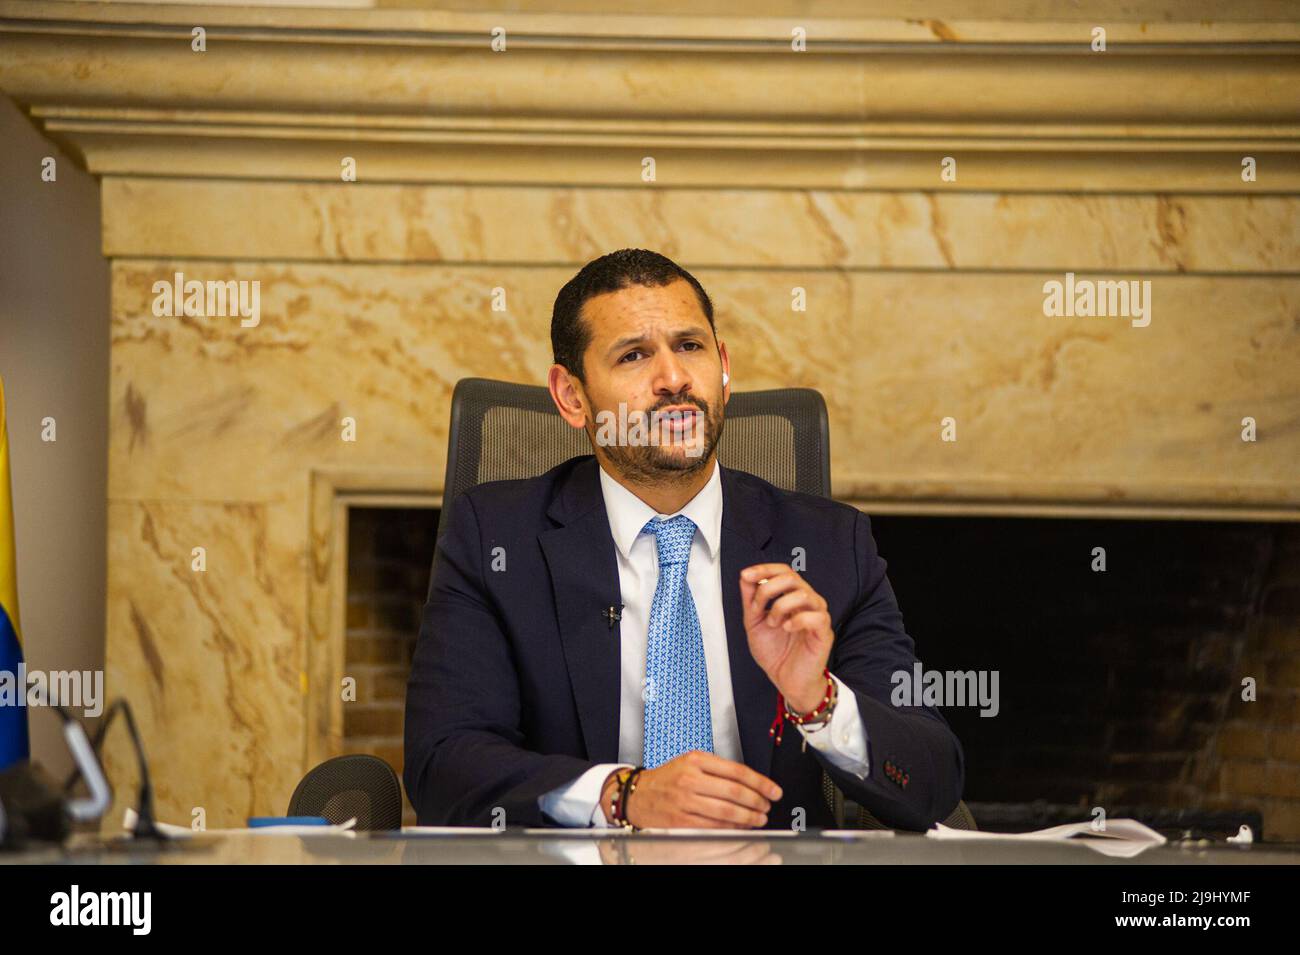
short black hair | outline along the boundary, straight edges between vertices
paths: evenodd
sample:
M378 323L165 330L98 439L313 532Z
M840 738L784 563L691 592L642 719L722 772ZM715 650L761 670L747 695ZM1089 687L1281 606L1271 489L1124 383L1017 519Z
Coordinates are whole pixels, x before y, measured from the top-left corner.
M693 275L662 254L642 249L621 249L592 260L561 288L554 303L551 325L551 337L554 361L585 384L583 357L592 337L590 327L581 319L581 310L586 301L598 295L618 291L632 286L661 287L684 278L694 289L716 340L713 306L709 296Z

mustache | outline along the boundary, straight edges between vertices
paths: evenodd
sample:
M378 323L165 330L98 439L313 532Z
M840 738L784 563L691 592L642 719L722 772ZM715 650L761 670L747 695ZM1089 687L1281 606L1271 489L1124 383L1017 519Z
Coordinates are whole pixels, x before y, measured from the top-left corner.
M657 414L666 408L679 405L692 405L700 409L707 416L710 410L708 403L702 399L692 396L683 396L679 398L670 398L658 403L653 407L644 412L648 415L653 415Z

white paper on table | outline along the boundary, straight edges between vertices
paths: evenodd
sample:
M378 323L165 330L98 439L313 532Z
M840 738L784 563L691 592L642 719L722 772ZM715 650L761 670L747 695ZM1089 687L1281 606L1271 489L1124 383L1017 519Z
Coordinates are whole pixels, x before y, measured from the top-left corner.
M294 835L305 836L328 835L355 838L356 817L342 824L321 826L303 825L292 825L238 828L195 830L182 826L155 821L154 825L163 835L177 839L208 835L230 836L235 835ZM139 816L134 809L128 807L124 812L123 829L133 832Z
M1094 829L1091 822L1072 823L1025 833L1000 833L974 830L954 829L938 823L924 834L929 838L951 841L999 841L1073 843L1082 844L1108 857L1131 858L1153 846L1167 843L1165 837L1136 820L1121 818L1106 821L1104 830Z
M492 834L505 832L505 828L486 827L438 826L403 826L400 831L404 835L451 835L474 834Z

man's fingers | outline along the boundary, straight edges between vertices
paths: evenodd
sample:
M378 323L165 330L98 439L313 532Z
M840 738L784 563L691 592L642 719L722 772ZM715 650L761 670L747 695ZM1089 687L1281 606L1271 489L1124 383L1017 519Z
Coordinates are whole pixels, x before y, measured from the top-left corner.
M746 785L709 774L703 774L694 786L697 794L727 801L750 810L765 813L770 812L771 802L765 796Z
M825 611L817 610L810 610L794 614L787 618L782 625L786 630L792 632L804 630L818 633L830 627L829 615Z
M728 801L707 796L697 795L683 803L682 811L708 820L713 824L722 824L729 827L740 828L756 828L764 826L767 820L767 814L740 806Z
M741 783L754 790L770 800L777 800L781 798L781 789L775 782L751 769L746 765L720 757L715 754L698 751L698 760L697 765L703 772Z
M786 593L776 600L768 610L765 622L768 626L779 627L793 614L803 611L815 611L821 609L821 599L809 589L804 588Z
M782 572L789 572L793 569L788 564L774 563L762 563L749 566L741 571L741 581L757 582L760 578L770 578Z
M748 608L752 600L754 592L757 586L757 582L751 582L746 580L742 577L740 581L740 587L743 607Z
M747 605L749 612L761 612L772 600L794 589L805 585L803 579L797 574L787 568L785 572L763 580L756 588Z
M767 581L783 573L788 573L792 570L788 565L771 563L753 565L742 570L740 576L740 584L743 604L748 613L755 596L755 592L760 585L760 581Z

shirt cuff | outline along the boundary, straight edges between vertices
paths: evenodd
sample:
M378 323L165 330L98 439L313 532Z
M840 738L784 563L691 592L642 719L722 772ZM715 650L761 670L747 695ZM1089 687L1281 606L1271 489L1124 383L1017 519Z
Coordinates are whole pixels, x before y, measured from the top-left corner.
M572 782L547 792L538 798L539 809L561 826L576 828L606 828L610 826L600 806L600 795L605 779L614 771L623 768L636 768L630 764L599 764L586 771Z
M812 729L796 724L807 743L820 752L836 767L863 779L869 774L869 766L866 729L861 720L856 695L837 676L830 674L837 687L837 702L829 722Z

